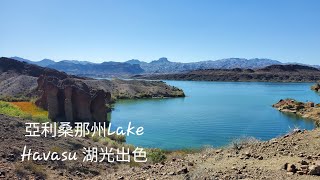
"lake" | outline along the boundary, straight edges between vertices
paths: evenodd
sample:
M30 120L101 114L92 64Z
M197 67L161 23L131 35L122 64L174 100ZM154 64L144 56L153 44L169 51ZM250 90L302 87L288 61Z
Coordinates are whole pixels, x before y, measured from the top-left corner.
M206 82L184 81L165 81L169 84L183 89L186 95L186 98L153 99L131 100L122 100L117 102L111 114L111 122L113 126L127 126L130 120L134 126L144 126L144 134L141 136L131 136L127 137L127 143L142 147L153 147L167 149L196 148L208 145L215 147L225 146L237 138L252 136L260 140L268 140L281 135L285 134L296 127L303 129L313 129L315 126L313 121L302 119L293 115L284 114L271 107L273 103L277 103L280 99L291 98L302 101L309 101L320 102L320 96L309 89L312 83L273 83L251 82Z

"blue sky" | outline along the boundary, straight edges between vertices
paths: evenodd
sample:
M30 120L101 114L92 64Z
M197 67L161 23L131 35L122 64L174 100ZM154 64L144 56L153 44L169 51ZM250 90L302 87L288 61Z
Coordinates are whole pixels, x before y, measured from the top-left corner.
M109 61L125 61L131 59L137 59L148 61L167 56L171 61L190 62L204 60L213 60L232 57L251 58L269 58L287 62L297 62L313 64L320 64L320 1L314 0L270 0L266 1L250 0L155 0L116 0L112 1L94 0L27 0L0 0L0 10L0 56L18 56L33 60L48 58L56 60L69 59L87 60L96 62Z

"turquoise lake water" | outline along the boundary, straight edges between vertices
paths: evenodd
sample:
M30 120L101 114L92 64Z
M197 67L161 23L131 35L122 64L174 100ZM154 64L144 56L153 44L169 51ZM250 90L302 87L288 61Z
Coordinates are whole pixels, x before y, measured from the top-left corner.
M233 140L241 137L252 136L261 140L268 140L281 135L285 134L295 127L303 129L312 129L315 127L313 122L309 120L304 120L293 115L284 114L271 107L272 105L282 99L290 97L302 101L309 101L320 102L320 96L314 92L310 90L311 83L272 83L238 82L204 82L182 81L165 81L169 84L183 89L187 97L183 98L159 99L129 100L123 100L116 103L114 111L111 114L111 124L117 126L127 126L130 120L134 126L144 126L144 134L141 136L131 136L127 137L127 143L144 147L154 147L168 149L193 148L208 145L215 147L219 147L227 145Z

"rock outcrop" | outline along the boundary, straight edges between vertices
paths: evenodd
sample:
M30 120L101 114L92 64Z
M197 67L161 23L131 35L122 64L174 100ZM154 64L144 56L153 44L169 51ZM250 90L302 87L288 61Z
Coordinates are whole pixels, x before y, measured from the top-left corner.
M310 88L313 90L317 92L320 92L320 83L318 83L314 85Z
M305 103L297 101L293 99L288 99L282 100L282 99L277 103L272 106L282 112L293 113L303 117L304 118L312 119L313 120L317 122L315 123L320 123L320 104L316 104L313 102L307 102Z
M0 60L0 99L19 100L29 100L34 97L38 95L37 91L35 91L37 86L37 80L40 75L52 76L56 77L60 79L64 79L70 77L75 77L59 71L53 69L41 67L36 65L30 64L23 62L17 61L9 58L1 57ZM80 76L76 78L81 78Z
M48 110L48 117L54 121L65 121L73 123L76 122L88 122L91 124L94 122L102 122L106 121L107 110L106 104L111 101L111 94L102 90L98 90L91 87L85 84L83 80L72 78L59 79L55 77L40 76L38 80L38 88L42 93L41 97L36 101L36 105L45 109Z

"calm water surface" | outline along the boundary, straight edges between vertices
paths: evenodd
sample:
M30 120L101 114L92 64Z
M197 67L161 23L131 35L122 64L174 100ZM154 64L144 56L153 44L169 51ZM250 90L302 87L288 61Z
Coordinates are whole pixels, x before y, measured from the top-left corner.
M114 110L111 114L111 121L114 126L127 126L130 120L134 126L143 126L145 133L141 136L131 136L127 137L127 142L138 146L163 148L168 149L192 148L207 145L211 145L215 147L224 146L228 144L233 140L240 137L248 136L252 136L261 140L267 140L284 134L296 127L306 129L310 129L314 128L314 123L309 120L304 120L294 116L281 113L271 107L275 103L282 99L291 97L301 101L311 101L320 102L320 96L310 90L311 83L267 83L223 82L203 82L181 81L165 81L169 84L183 89L187 97L183 98L161 99L135 100L125 100L117 102Z

